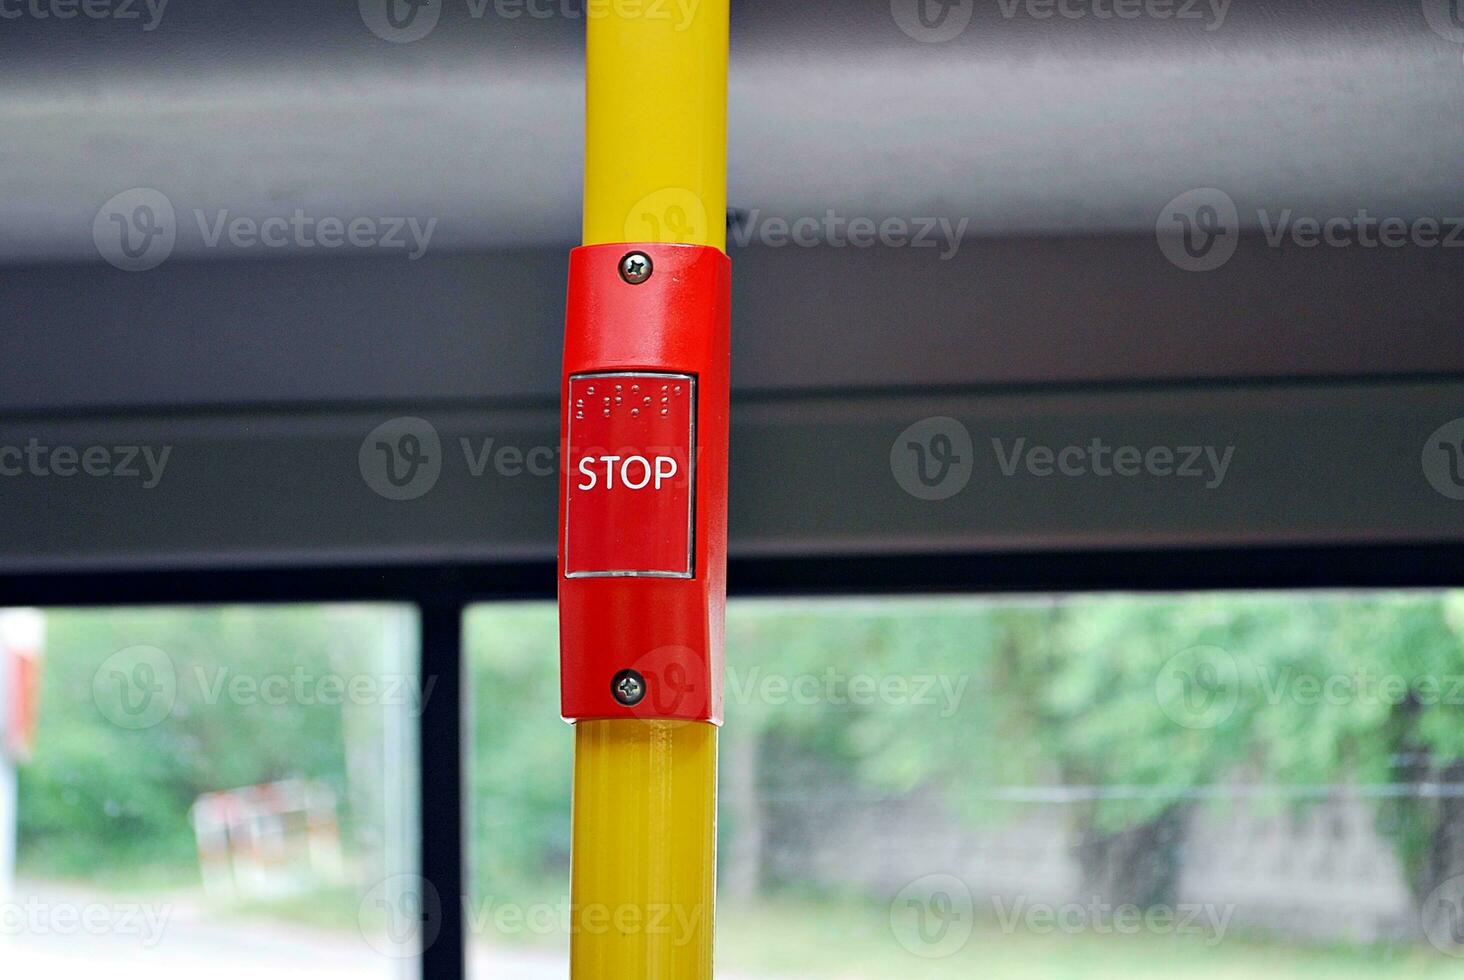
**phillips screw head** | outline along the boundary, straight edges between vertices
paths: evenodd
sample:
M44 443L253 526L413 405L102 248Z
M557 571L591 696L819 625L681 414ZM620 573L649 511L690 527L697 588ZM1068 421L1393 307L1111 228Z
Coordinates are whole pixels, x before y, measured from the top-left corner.
M633 707L644 699L647 689L646 683L642 675L636 671L627 669L619 672L612 681L612 693L618 703L628 707Z
M619 272L623 280L632 285L644 284L651 276L653 271L653 262L647 254L638 251L629 253L623 257L619 265Z

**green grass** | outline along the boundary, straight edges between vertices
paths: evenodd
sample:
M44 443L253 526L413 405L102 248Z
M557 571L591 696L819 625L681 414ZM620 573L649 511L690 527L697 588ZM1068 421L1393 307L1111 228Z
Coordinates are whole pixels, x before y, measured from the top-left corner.
M118 894L159 893L196 890L200 887L199 874L196 866L182 863L156 860L140 861L95 858L90 864L77 863L62 865L32 859L23 850L17 868L17 876L22 879L53 882L61 885Z
M346 933L360 929L360 897L353 885L321 888L291 896L265 900L243 901L212 906L211 913L220 918L236 918L252 920L275 920L327 931Z
M1245 937L1232 930L1218 944L1206 945L1207 937L1187 936L1003 933L994 921L981 923L961 951L944 959L924 959L905 950L895 938L886 908L851 903L835 906L770 901L751 908L727 906L719 911L717 956L720 967L750 974L843 980L949 980L990 977L1014 980L1126 980L1204 978L1208 980L1283 980L1460 977L1460 964L1426 946L1400 945L1318 946Z
M720 969L752 976L839 980L964 980L975 977L1027 980L1246 980L1253 978L1311 980L1423 980L1464 975L1460 963L1421 944L1316 944L1248 934L1233 925L1218 943L1206 935L1161 935L1037 934L1021 929L1003 932L994 916L978 923L965 946L946 958L924 959L905 949L896 938L886 905L853 900L833 901L788 896L752 904L723 903L718 911L717 961ZM336 933L358 929L358 896L352 887L339 887L276 900L205 905L211 918L263 921L276 920ZM560 905L569 891L567 882L548 879L502 890L495 903ZM558 931L498 933L490 926L476 940L496 946L537 945L564 951L569 938ZM151 874L129 879L110 883L140 886L156 883Z
M946 959L925 959L908 952L895 937L886 905L853 900L838 902L788 897L751 904L722 903L718 910L716 958L720 969L748 975L829 980L965 980L975 977L1030 980L1250 980L1260 976L1273 980L1362 980L1460 977L1460 964L1423 944L1319 944L1248 935L1233 925L1216 944L1207 935L1067 935L1001 931L995 916L979 923L965 947ZM543 881L505 892L505 898L521 903L562 901L568 883ZM489 932L477 939L500 947L528 943L564 949L569 943L564 935L500 935Z

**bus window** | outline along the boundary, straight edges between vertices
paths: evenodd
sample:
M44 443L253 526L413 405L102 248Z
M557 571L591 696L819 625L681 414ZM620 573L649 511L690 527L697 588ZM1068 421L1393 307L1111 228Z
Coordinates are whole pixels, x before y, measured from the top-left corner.
M1453 975L1464 918L1464 746L1456 723L1464 693L1464 592L1354 593L737 601L729 604L725 726L721 748L718 970L739 978L1078 977L1417 977ZM559 721L554 607L491 605L469 612L467 649L474 699L471 883L467 912L475 976L563 976L568 957L571 731ZM686 929L683 909L608 909L579 927Z
M73 610L44 612L44 659L33 742L26 757L16 759L15 869L5 882L0 935L7 975L83 980L101 971L118 980L191 980L195 976L399 979L417 953L419 938L397 918L415 894L415 713L419 708L415 612L405 607L338 605Z

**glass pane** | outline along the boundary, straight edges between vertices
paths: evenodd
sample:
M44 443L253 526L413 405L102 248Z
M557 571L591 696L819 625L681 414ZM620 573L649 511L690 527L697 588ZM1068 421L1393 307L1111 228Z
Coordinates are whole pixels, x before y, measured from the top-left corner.
M465 925L470 937L470 973L481 980L563 978L568 975L568 941L570 806L573 769L573 732L559 717L557 613L553 604L475 606L465 616L465 652L472 702L472 750L465 762L470 768L469 900L465 903Z
M401 606L334 605L0 612L0 697L7 735L0 757L0 786L19 787L15 797L0 791L0 844L16 843L14 871L0 863L0 975L68 980L185 980L243 978L400 978L415 967L415 936L390 930L393 903L415 880L415 716L419 705L416 613Z
M719 976L756 977L1426 977L1456 975L1464 948L1464 592L1045 596L1041 598L735 602L729 607L727 711L721 742ZM571 734L558 720L553 607L478 607L468 629L475 698L472 883L469 919L478 977L565 975Z

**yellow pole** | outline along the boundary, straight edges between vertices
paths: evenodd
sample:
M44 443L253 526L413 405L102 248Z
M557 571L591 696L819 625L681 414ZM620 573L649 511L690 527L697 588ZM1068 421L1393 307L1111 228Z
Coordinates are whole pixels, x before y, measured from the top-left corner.
M587 41L587 115L583 238L586 245L641 241L709 245L725 250L727 73L729 0L590 0Z
M707 980L711 979L715 878L717 728L705 722L609 720L580 722L576 727L573 835L571 980ZM726 113L729 0L595 0L587 5L587 115L584 243L659 242L725 247Z
M571 946L572 980L706 980L711 979L715 872L717 727L701 722L614 720L581 722L577 725L573 849L574 930Z

